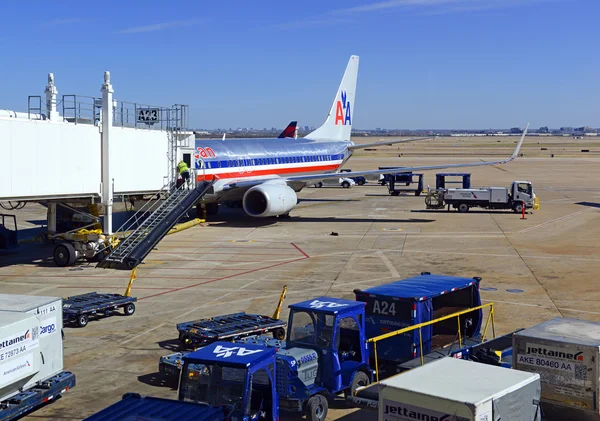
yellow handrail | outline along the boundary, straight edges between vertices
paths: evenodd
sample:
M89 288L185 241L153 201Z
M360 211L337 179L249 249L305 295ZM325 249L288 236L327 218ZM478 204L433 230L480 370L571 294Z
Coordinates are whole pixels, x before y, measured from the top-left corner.
M367 342L374 344L374 353L376 381L379 382L379 375L377 349L377 342L412 331L419 328L420 354L421 365L425 364L424 363L422 335L422 328L446 320L451 319L456 317L458 321L458 330L459 344L462 348L462 337L460 325L460 316L466 314L486 308L490 308L486 321L481 341L484 342L486 337L488 326L491 319L492 331L494 338L495 336L494 313L494 302L485 304L457 312L429 321L414 325L368 339Z

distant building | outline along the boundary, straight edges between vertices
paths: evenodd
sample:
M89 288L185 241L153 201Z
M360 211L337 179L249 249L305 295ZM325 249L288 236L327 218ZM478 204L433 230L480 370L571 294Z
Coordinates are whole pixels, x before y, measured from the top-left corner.
M512 134L520 134L524 131L522 129L517 127L514 127L510 129L509 133Z
M549 130L547 126L545 126L541 127L538 131L540 133L549 133Z

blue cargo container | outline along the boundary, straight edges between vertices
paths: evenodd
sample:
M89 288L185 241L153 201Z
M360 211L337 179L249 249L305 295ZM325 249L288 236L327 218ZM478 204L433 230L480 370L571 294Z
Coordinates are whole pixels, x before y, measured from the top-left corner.
M370 338L401 329L413 325L429 321L470 308L480 306L479 284L482 278L468 278L429 274L425 272L418 276L363 290L354 290L356 301L366 302L366 336ZM381 362L401 363L420 356L419 337L419 329L377 342L377 356ZM434 350L457 341L458 321L454 318L422 328L423 353L427 354ZM459 317L462 337L480 337L482 310L477 310Z

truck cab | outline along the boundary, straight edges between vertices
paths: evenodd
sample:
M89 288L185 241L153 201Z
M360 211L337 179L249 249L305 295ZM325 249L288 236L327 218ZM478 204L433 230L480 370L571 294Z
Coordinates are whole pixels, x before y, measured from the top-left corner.
M180 401L197 403L210 407L222 407L227 419L240 421L279 420L279 407L275 385L276 381L275 356L276 349L247 343L217 342L185 355L178 393Z
M526 208L531 208L534 206L535 194L533 188L532 183L528 181L513 181L511 188L511 201L514 203L513 208L519 204L525 203Z

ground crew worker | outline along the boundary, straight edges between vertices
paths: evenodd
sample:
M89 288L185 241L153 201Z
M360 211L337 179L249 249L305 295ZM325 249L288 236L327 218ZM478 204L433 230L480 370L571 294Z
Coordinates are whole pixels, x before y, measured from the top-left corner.
M180 175L182 177L177 179L177 188L181 187L190 177L189 169L186 162L182 160L178 163L177 167L177 171Z

